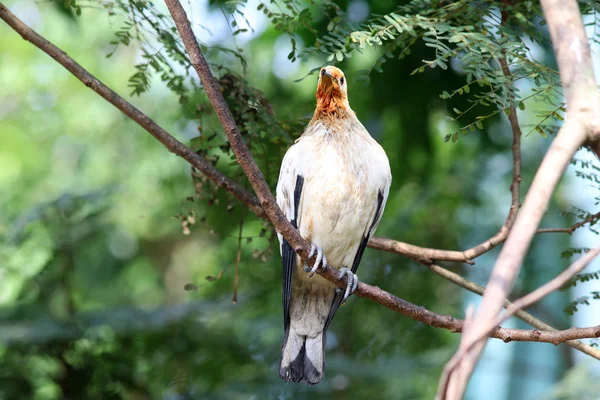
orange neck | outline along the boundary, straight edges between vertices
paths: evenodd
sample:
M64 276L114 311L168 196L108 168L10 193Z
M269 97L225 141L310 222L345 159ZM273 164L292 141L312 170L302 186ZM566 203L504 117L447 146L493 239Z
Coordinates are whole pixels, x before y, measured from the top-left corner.
M346 94L335 88L323 89L319 87L316 93L317 102L317 106L315 111L314 118L331 117L343 118L351 112L352 112L349 105Z

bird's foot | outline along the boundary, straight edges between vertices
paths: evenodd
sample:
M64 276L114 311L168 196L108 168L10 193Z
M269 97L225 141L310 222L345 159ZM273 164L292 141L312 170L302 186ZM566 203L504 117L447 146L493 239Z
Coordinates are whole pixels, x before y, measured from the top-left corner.
M338 280L341 280L345 276L347 276L347 285L342 302L345 302L350 295L353 294L357 287L359 282L357 275L353 273L350 269L346 268L341 268Z
M307 258L304 265L304 271L309 273L309 278L315 274L319 267L324 268L328 265L327 260L321 248L311 243L311 249ZM308 260L313 257L316 252L316 256L315 261L312 268L308 265Z

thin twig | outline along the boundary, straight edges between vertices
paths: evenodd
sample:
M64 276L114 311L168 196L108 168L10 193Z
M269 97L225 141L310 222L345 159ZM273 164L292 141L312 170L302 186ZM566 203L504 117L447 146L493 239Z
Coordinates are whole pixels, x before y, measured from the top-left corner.
M595 224L600 218L600 212L589 216L583 220L578 222L567 228L550 228L538 229L536 233L566 233L571 234L577 229L589 223L591 225Z
M467 250L462 251L458 251L435 249L422 247L391 239L378 237L373 237L368 244L370 248L384 251L407 257L420 262L431 263L438 261L465 262L472 265L475 264L474 259L488 252L499 245L504 242L513 223L520 205L517 201L518 197L518 187L514 184L522 179L513 171L513 181L511 184L512 201L510 210L506 220L499 232L487 240ZM571 234L577 229L589 223L592 224L600 219L600 212L599 212L567 228L546 228L538 229L536 233L567 233ZM516 143L517 139L513 135L513 164L520 166L520 161L515 162L517 149L520 143Z

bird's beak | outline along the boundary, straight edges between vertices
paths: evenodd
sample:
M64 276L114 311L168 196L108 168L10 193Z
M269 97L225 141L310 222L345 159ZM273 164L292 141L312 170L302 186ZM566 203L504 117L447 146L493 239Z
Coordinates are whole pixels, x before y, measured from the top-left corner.
M323 90L327 92L331 90L332 90L335 79L331 73L325 70L326 71L322 72L320 81L320 85Z

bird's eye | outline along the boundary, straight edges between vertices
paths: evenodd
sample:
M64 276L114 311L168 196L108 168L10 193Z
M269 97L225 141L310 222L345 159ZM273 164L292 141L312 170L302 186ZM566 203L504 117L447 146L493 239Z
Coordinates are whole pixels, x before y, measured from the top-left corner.
M324 75L325 73L325 69L322 69L321 71L321 75Z
M341 77L340 80L340 85L344 85L344 77Z

